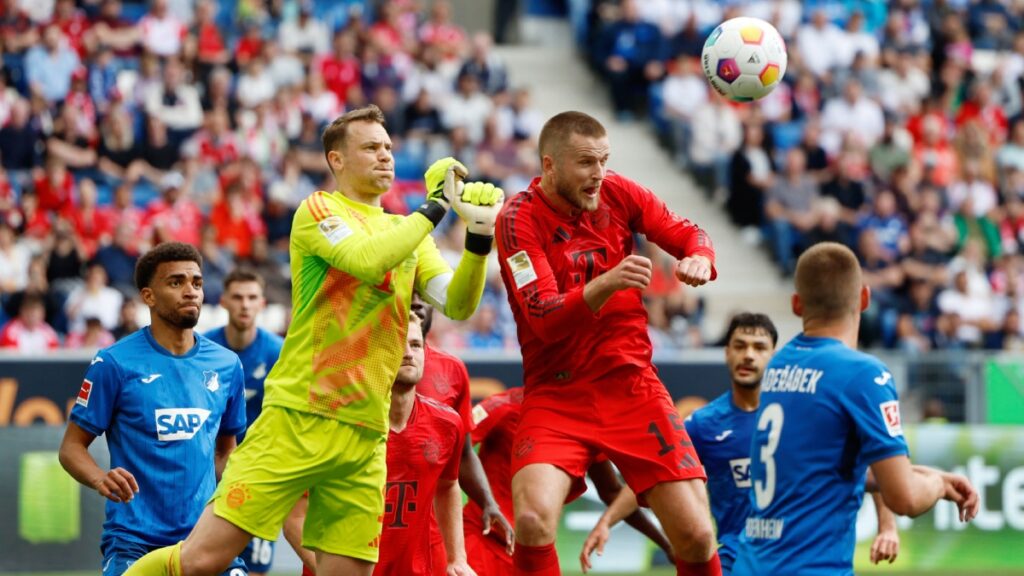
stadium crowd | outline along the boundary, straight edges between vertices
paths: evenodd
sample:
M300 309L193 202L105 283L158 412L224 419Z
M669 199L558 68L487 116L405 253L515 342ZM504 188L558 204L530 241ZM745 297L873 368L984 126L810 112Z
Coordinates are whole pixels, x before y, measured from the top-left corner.
M1024 247L1024 120L1022 98L1024 71L1024 4L998 0L896 0L883 3L857 0L763 0L724 2L709 0L624 0L568 3L577 38L592 67L606 79L617 116L626 122L646 113L679 167L691 173L708 198L722 204L748 244L766 248L785 276L791 275L798 255L810 245L825 240L841 241L857 252L875 297L862 325L861 344L918 352L954 349L1024 349ZM707 35L721 21L743 14L771 21L787 41L789 60L783 84L756 105L730 103L710 90L698 61Z
M0 252L0 346L33 353L60 347L103 347L147 321L131 279L137 255L163 240L185 241L202 249L208 324L215 324L223 277L238 264L257 270L267 280L268 327L283 333L289 316L288 237L295 208L313 190L334 189L321 146L321 128L345 111L373 102L384 111L394 144L396 182L384 206L401 214L423 201L422 172L432 160L454 154L476 178L521 191L538 170L535 144L543 119L531 104L528 90L513 88L486 32L471 34L453 22L448 1L389 0L382 2L307 0L151 0L143 4L118 0L57 0L51 3L4 0L0 8ZM433 331L446 348L508 349L516 346L512 318L495 262L484 306L464 329L441 323ZM457 261L464 231L453 217L436 239L446 255Z

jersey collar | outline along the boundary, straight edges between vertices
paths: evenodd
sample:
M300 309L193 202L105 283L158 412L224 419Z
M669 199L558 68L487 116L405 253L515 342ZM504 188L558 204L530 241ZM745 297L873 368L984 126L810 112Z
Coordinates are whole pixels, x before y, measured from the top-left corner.
M331 193L326 193L325 196L332 198L344 205L347 208L355 211L367 216L376 216L384 213L383 207L379 206L373 206L354 201L350 199L340 192L336 191Z
M158 343L152 335L150 326L146 326L142 330L145 337L154 350L168 357L179 359L190 358L196 355L200 348L201 339L199 333L193 332L193 336L195 341L194 345L185 354L179 355L175 355Z

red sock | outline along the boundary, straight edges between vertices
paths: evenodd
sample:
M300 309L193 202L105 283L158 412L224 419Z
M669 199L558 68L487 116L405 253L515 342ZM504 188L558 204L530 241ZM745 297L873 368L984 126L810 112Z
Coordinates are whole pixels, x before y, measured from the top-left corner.
M555 544L551 543L543 546L529 546L517 544L513 558L515 568L514 575L519 576L561 576Z
M677 576L722 576L722 572L719 555L716 550L711 559L705 562L695 563L679 560L676 565L677 571Z

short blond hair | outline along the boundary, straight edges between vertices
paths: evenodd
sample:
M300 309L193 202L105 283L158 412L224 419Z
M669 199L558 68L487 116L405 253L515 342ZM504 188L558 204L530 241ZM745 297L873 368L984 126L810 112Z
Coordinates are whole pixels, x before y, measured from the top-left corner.
M830 320L860 314L860 294L863 283L860 265L856 256L849 248L842 244L831 242L824 242L812 246L801 255L797 262L795 276L795 287L803 307L802 314L803 318Z

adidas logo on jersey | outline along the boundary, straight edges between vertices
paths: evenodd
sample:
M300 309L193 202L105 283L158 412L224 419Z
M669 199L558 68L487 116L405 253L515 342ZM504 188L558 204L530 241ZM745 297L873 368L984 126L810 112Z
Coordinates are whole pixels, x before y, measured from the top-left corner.
M175 408L171 409L156 409L155 414L158 441L168 441L189 440L200 430L210 415L210 411L198 408Z

